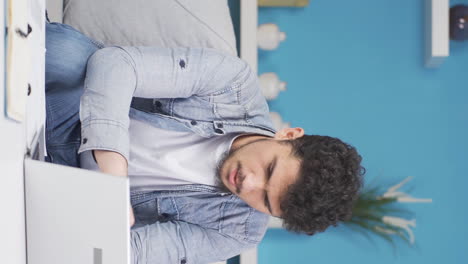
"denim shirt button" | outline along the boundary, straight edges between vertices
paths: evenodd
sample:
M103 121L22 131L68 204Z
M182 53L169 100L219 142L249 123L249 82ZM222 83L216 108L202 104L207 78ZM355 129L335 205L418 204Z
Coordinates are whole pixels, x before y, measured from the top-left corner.
M197 121L193 120L189 123L192 125L197 125Z
M162 104L160 101L157 101L155 102L154 103L157 108L159 108L163 105Z
M224 134L224 131L220 129L215 129L215 131L214 129L215 133L220 134Z
M223 124L217 124L217 128L223 128Z
M87 138L84 138L83 140L83 144L86 144L87 142Z
M182 259L180 263L182 264L186 264L186 259Z

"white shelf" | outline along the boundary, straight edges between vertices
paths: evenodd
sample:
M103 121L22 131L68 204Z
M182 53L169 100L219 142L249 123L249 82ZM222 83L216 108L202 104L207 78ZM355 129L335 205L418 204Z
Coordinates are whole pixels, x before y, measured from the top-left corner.
M257 0L240 0L240 55L241 59L245 60L252 68L256 72L258 72L258 65L257 61L258 57L257 46L257 38L258 16L258 9Z
M425 63L426 67L431 67L431 68L439 66L449 54L449 0L426 0L425 7L425 32L426 37L425 42L426 47L425 58Z

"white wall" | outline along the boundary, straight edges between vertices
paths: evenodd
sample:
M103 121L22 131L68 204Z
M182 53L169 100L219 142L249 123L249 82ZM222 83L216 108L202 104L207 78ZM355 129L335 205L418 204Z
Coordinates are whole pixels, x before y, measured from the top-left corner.
M16 264L21 264L26 263L25 221L24 190L23 165L23 151L25 148L25 132L24 125L12 121L5 118L5 110L4 100L5 96L4 89L5 78L4 74L0 74L0 107L1 111L0 118L0 207L1 211L0 218L0 249L1 263ZM5 0L0 5L0 22L1 28L4 28ZM4 56L4 52L0 53L0 72L5 73ZM0 40L0 50L5 51L4 42ZM4 30L0 30L0 35L4 40Z

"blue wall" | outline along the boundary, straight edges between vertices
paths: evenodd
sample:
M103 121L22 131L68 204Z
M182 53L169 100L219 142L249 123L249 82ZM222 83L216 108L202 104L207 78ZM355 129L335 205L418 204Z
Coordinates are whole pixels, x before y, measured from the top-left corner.
M468 43L450 43L450 57L437 69L424 69L424 2L420 0L403 0L381 1L371 0L349 1L312 0L307 8L260 8L259 23L275 22L287 35L287 39L277 50L259 53L259 72L276 72L281 79L288 82L288 90L270 104L271 111L277 111L293 126L302 126L308 134L320 134L338 137L354 145L364 157L363 163L367 170L366 182L377 180L382 183L393 184L408 176L415 176L409 185L413 186L412 195L424 198L433 198L433 204L412 204L407 207L415 212L418 226L414 229L417 247L409 249L401 242L395 255L390 245L379 239L370 242L341 227L329 229L325 232L311 237L291 234L283 230L270 230L259 247L259 264L304 263L468 263L468 215L466 191L468 179ZM467 1L452 1L451 4L462 3Z

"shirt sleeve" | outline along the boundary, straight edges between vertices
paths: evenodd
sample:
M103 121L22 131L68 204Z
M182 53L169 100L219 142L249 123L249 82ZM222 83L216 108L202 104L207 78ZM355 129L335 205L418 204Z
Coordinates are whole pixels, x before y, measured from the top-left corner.
M246 249L256 246L253 244L240 241L212 229L207 229L194 224L180 221L171 221L167 222L157 222L153 224L131 229L131 264L144 263L170 263L193 264L203 264L223 261L239 254Z
M80 113L82 140L78 153L88 150L97 149L113 151L119 153L129 160L129 137L128 133L129 121L129 113L132 97L153 98L186 98L192 96L205 96L226 90L248 78L252 74L251 70L245 62L236 57L218 52L212 49L192 48L128 47L107 47L94 53L88 61L83 95L80 102Z

